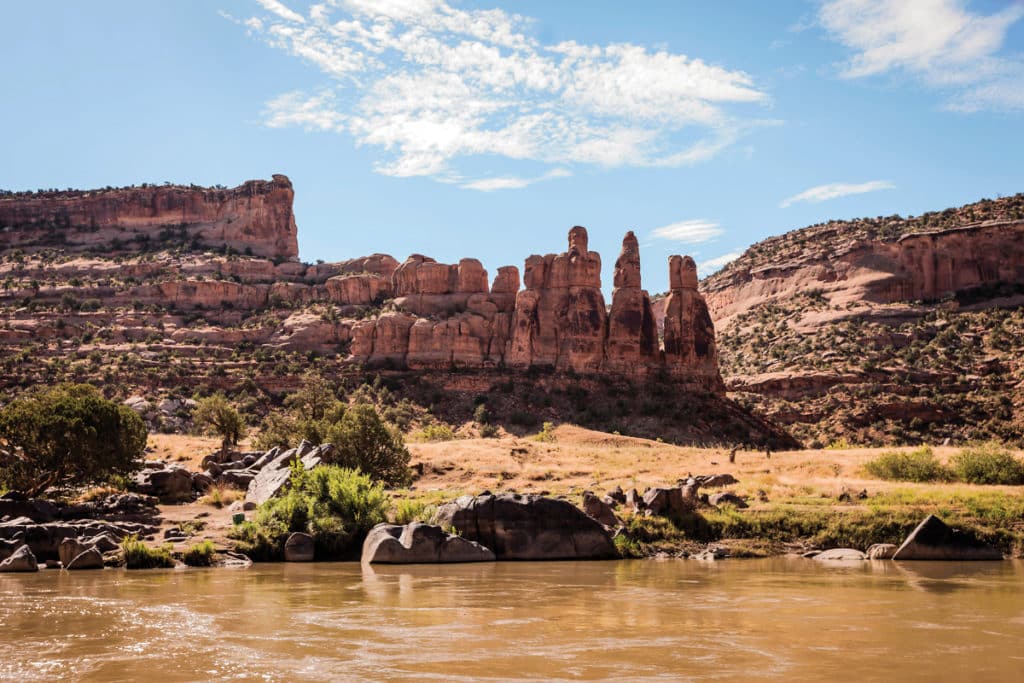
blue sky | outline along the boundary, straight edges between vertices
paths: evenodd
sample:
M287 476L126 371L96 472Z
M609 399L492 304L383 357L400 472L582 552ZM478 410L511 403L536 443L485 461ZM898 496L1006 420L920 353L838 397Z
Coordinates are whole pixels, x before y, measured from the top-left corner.
M0 188L80 188L162 181L231 185L280 172L293 179L302 259L338 260L379 251L401 259L417 251L449 263L467 255L480 258L493 276L498 265L520 265L529 254L563 251L570 226L585 225L603 259L606 290L623 233L633 229L640 239L645 287L654 293L667 287L667 256L689 252L705 273L758 239L830 218L911 214L1024 190L1024 3L949 0L706 2L371 0L199 0L75 3L35 0L0 4L0 55L5 63Z

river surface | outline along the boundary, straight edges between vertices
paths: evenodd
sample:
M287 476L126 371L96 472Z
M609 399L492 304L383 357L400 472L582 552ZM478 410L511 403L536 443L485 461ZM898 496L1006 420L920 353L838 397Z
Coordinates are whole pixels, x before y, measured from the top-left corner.
M799 558L766 560L519 563L361 568L357 563L265 565L244 569L60 572L52 570L32 575L0 575L0 680L191 681L224 680L495 680L528 678L548 680L759 680L1024 681L1024 563L1016 561L981 563L914 563L868 562L832 567Z

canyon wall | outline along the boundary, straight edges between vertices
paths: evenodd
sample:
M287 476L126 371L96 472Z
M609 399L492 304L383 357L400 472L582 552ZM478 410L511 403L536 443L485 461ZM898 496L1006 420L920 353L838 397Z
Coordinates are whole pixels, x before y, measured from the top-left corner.
M103 252L118 251L139 251L142 246L160 247L175 243L218 248L229 247L238 252L276 259L298 259L297 228L292 210L293 188L285 175L274 175L271 181L253 180L232 189L219 189L168 185L85 191L22 193L0 197L0 246L7 248L59 247L68 250Z

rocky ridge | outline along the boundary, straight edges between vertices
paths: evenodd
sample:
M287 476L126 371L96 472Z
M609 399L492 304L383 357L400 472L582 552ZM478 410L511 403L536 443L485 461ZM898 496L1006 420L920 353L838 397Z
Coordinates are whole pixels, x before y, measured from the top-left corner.
M924 440L996 438L1017 441L1024 439L1024 367L1021 363L1024 335L1024 194L908 218L892 217L816 225L763 241L700 285L719 333L724 378L733 397L784 424L813 445L845 439L859 443L903 443Z

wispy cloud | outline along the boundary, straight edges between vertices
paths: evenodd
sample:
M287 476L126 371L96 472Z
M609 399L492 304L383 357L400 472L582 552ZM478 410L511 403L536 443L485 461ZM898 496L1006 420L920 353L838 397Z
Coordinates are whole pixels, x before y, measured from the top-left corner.
M463 188L486 192L505 189L521 189L536 183L551 179L572 176L571 172L566 169L556 168L537 177L527 178L514 176L486 178L460 183L459 186Z
M889 181L875 180L857 184L849 183L832 183L812 187L784 200L779 204L780 208L786 208L797 202L820 202L841 197L895 188L894 184Z
M265 122L272 126L292 125L350 133L358 144L378 147L383 155L375 170L391 176L427 176L458 183L461 162L470 157L494 156L517 162L539 162L556 168L579 163L607 167L688 165L710 160L760 122L740 112L769 101L748 73L705 62L699 58L629 43L591 45L574 42L544 43L529 34L531 19L497 9L483 10L454 8L444 0L334 0L312 5L304 17L277 0L257 0L266 13L238 22L267 43L315 67L326 77L317 93L289 92L266 103ZM521 188L529 184L517 175L459 183L471 189Z
M1024 5L1017 2L989 16L968 11L963 0L828 0L819 7L818 21L835 40L855 52L841 68L843 78L862 78L892 72L906 74L918 79L927 86L950 93L945 108L963 111L976 111L984 109L1024 110L1024 60L1019 53L1002 52L1008 29L1024 16Z
M698 271L705 276L718 270L724 266L742 255L742 251L733 251L714 258L709 259L698 263Z
M681 221L654 229L651 233L651 238L672 241L689 244L695 244L709 241L723 234L724 230L716 223L700 219Z

